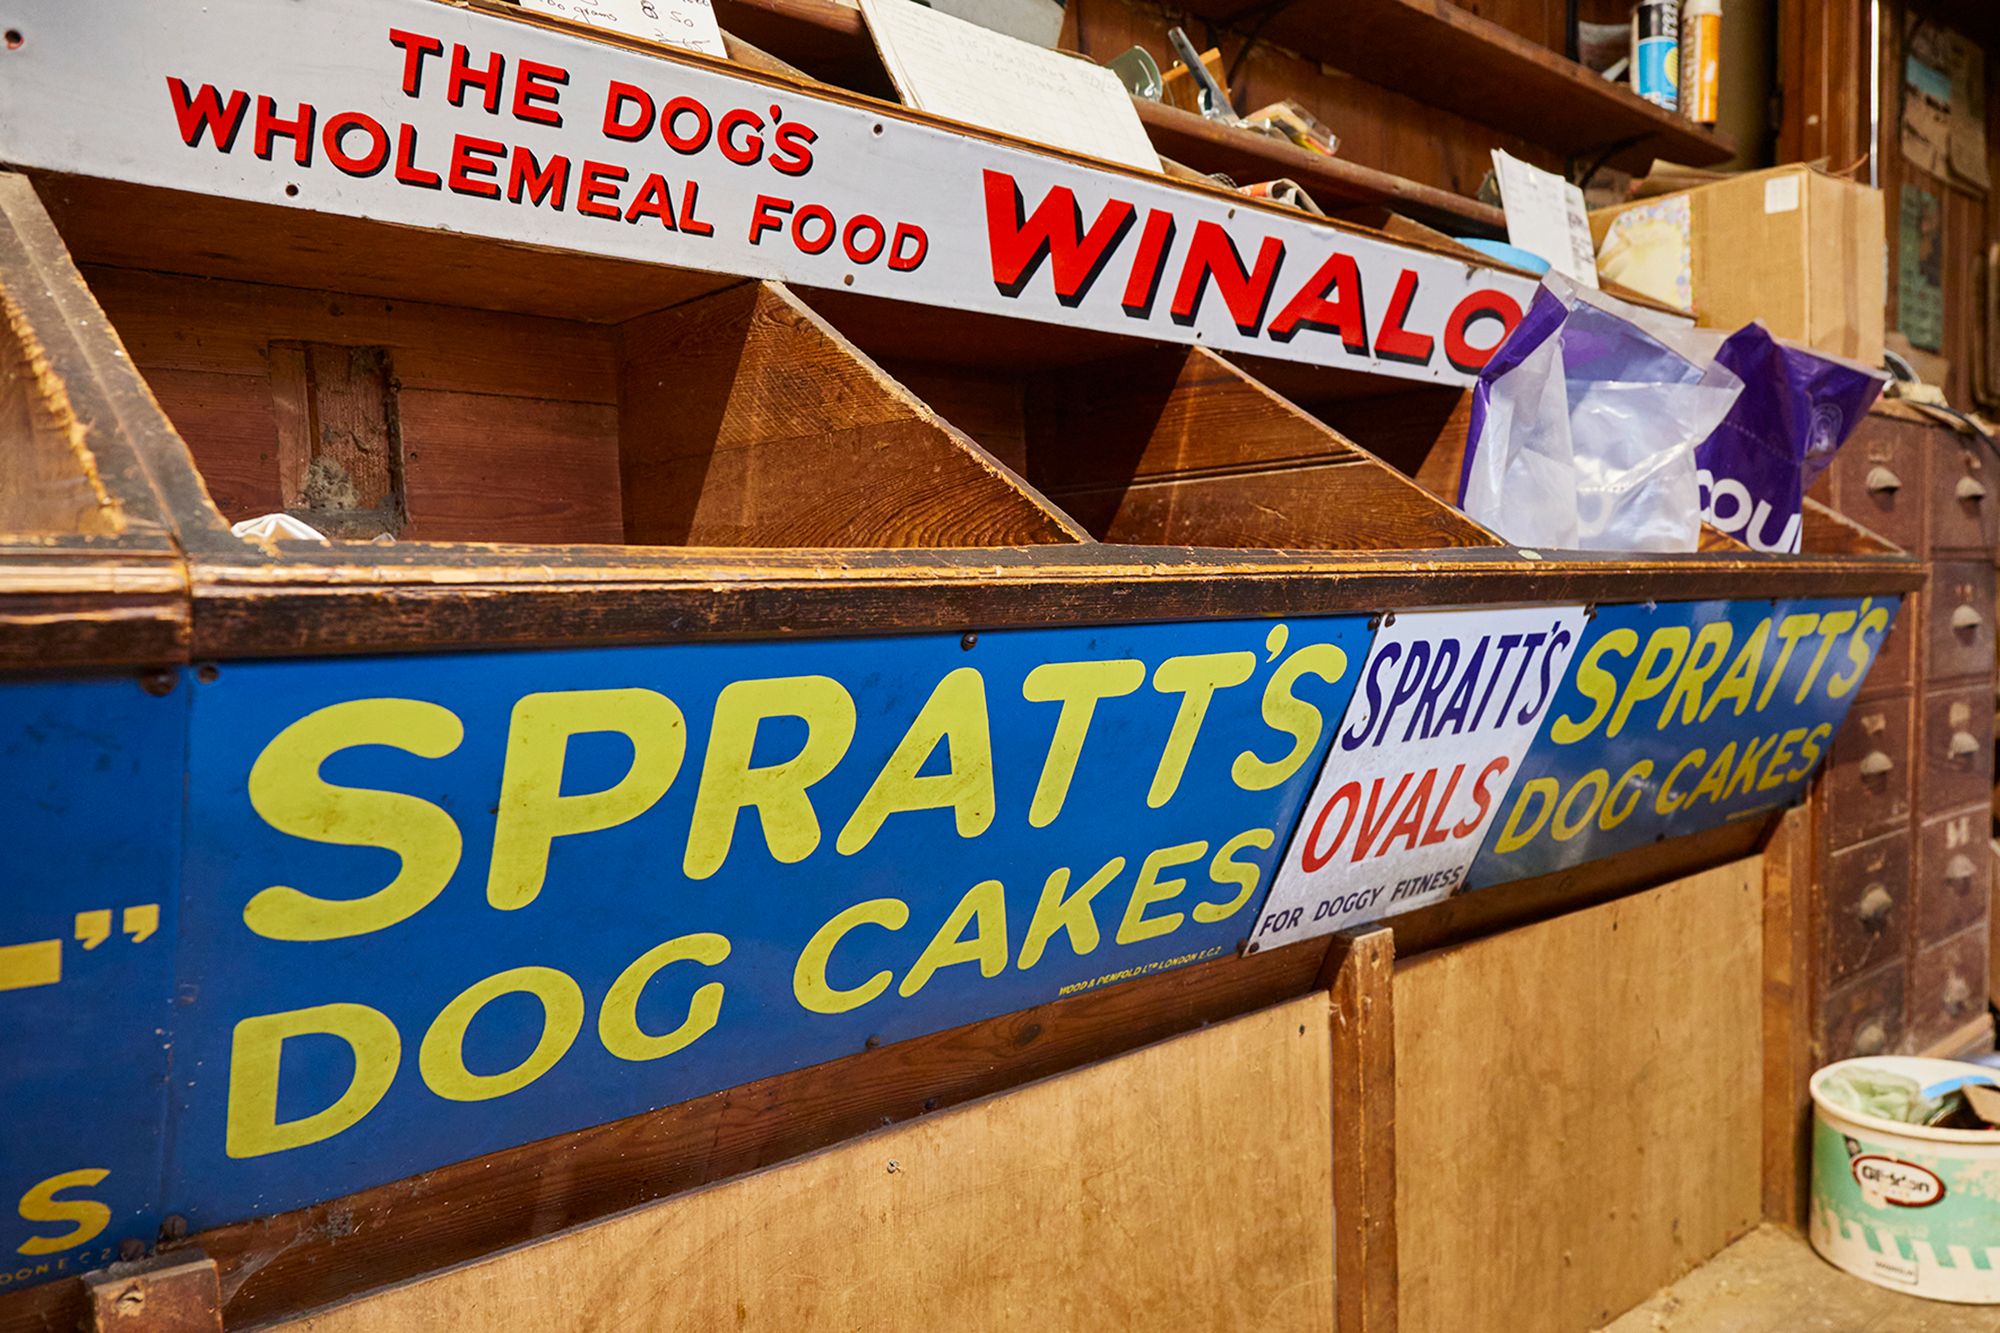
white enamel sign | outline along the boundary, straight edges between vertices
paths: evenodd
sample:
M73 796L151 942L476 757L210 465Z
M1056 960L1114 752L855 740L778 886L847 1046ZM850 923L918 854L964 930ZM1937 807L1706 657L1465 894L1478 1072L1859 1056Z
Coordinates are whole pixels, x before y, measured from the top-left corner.
M1530 281L1145 174L1075 161L909 120L899 110L756 81L695 55L647 54L479 9L419 0L0 0L0 25L19 37L0 50L0 162L878 296L1445 383L1468 384L1528 303Z
M1379 627L1353 695L1250 940L1259 949L1300 940L1439 902L1459 887L1474 860L1567 669L1586 617L1581 606L1403 613Z

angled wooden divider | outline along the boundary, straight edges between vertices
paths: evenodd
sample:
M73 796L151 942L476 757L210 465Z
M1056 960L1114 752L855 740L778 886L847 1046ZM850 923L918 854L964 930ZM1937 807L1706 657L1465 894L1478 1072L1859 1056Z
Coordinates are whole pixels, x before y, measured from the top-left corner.
M621 328L619 418L626 541L632 544L787 547L930 547L1007 546L1087 540L1086 535L1043 502L987 452L875 366L826 322L777 284L751 283L630 321Z
M1030 478L1104 541L1247 548L1392 550L1501 545L1497 538L1238 368L1205 349L1159 348L1117 360L1047 372L1031 382L1026 396Z

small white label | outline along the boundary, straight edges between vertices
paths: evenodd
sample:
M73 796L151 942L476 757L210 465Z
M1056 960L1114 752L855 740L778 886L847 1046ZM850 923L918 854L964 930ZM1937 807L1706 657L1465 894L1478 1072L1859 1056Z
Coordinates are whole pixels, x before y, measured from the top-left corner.
M522 0L524 7L598 27L618 31L666 45L697 51L720 57L727 56L710 0Z
M1795 172L1766 179L1764 191L1764 211L1767 215L1783 213L1797 210L1800 202L1800 176Z

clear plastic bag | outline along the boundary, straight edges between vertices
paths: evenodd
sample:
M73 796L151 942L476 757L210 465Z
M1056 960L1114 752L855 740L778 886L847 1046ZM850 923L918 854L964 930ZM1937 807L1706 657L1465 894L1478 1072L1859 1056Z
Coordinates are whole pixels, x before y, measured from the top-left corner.
M1469 515L1516 545L1557 549L1672 552L1696 550L1701 519L1694 450L1728 414L1743 385L1734 373L1717 363L1684 325L1550 274L1520 324L1481 374L1475 392L1459 504Z

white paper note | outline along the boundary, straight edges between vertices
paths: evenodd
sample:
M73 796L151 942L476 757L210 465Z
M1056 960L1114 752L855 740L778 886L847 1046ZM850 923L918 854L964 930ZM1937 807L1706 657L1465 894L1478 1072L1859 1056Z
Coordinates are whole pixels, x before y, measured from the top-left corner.
M908 0L861 0L861 8L903 103L929 113L1107 161L1158 172L1160 163L1125 88L1111 70L991 31Z
M1534 167L1498 149L1492 152L1506 219L1509 243L1547 260L1553 269L1592 289L1599 286L1590 228L1581 190L1560 176Z
M520 0L524 8L623 33L675 47L699 51L720 57L727 55L710 0Z

